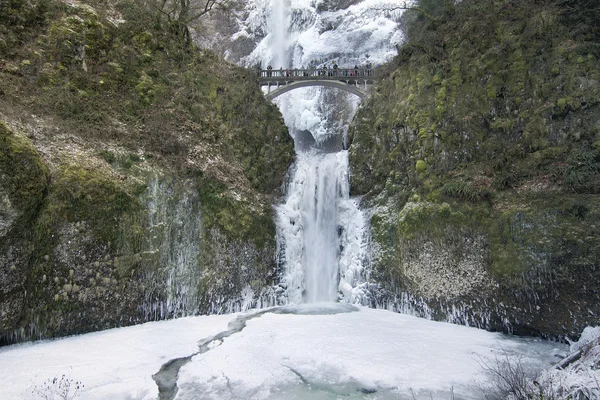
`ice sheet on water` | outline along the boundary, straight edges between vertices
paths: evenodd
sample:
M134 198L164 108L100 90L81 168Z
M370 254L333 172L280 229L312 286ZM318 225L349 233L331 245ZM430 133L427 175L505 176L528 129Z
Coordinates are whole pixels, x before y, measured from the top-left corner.
M303 304L273 308L273 313L278 314L310 315L331 315L352 312L356 312L360 310L358 307L343 303L313 303L309 304Z
M193 399L200 395L207 399L255 399L312 398L335 399L343 395L352 398L384 399L411 398L411 392L429 397L429 392L444 399L452 387L457 398L479 398L481 394L470 386L485 379L478 357L489 357L497 354L522 355L525 360L540 368L554 361L557 344L545 342L519 339L462 326L439 323L386 311L361 308L359 312L314 315L270 313L249 321L243 331L226 339L222 345L208 353L196 357L180 371L178 400Z

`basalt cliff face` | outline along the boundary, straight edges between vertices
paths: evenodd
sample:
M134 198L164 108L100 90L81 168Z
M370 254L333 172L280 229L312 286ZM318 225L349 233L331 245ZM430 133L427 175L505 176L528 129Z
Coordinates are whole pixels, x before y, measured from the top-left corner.
M268 290L275 277L275 231L271 208L293 156L293 145L278 109L263 98L253 73L230 64L207 51L200 51L142 1L99 1L11 0L0 3L0 344L79 333L183 315L234 310L269 299Z
M407 38L394 61L378 70L380 78L369 100L362 104L350 129L351 187L355 195L364 195L363 203L372 209L373 270L371 279L377 283L373 302L420 315L498 330L560 338L577 336L585 326L600 324L600 89L598 5L579 1L463 1L456 3L423 1L402 16Z

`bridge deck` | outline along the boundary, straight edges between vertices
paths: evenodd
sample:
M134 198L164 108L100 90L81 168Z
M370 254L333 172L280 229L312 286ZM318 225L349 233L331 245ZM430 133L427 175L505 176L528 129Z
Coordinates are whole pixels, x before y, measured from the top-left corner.
M371 69L357 69L340 68L336 69L307 69L277 70L259 70L259 80L261 86L278 86L285 85L292 82L299 81L316 81L325 80L342 81L351 84L355 84L372 83L375 77L375 70Z

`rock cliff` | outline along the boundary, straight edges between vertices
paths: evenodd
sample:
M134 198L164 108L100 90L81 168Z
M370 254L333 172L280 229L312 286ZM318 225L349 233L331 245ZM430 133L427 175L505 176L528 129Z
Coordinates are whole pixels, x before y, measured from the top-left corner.
M351 127L351 183L354 194L364 195L364 204L372 208L373 260L372 278L379 284L373 303L383 303L420 315L498 330L560 338L578 335L585 326L600 323L600 232L600 56L596 5L589 7L581 1L483 1L465 0L456 3L420 1L417 9L407 11L403 17L406 39L395 60L379 69L379 81L370 99L362 104Z
M267 291L275 276L275 233L271 206L293 157L293 145L278 109L263 99L255 75L194 47L144 2L108 1L9 0L0 4L0 344L65 335L183 315L234 310L269 298Z

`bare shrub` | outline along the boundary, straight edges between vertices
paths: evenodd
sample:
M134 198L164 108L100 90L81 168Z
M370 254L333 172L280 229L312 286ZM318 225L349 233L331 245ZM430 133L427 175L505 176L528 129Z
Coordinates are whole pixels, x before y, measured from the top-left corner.
M486 400L526 400L533 399L554 400L554 397L549 393L536 381L537 374L530 368L526 364L521 355L512 356L506 350L502 350L502 354L497 355L492 359L480 357L479 362L489 379L489 385L480 388Z
M49 378L41 384L34 384L28 391L28 400L72 400L77 398L84 386L81 382L74 379L67 375L64 374L58 377Z

